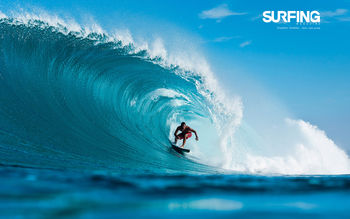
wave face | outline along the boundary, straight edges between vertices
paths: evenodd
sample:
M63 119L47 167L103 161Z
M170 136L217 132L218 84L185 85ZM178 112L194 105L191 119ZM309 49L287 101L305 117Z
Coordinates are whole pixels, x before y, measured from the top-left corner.
M34 19L26 20L7 18L3 15L0 24L0 156L2 165L14 165L57 169L106 170L121 172L133 170L143 172L216 172L225 169L248 173L317 174L350 173L350 162L348 156L340 149L321 131L310 124L303 121L288 120L286 143L274 140L282 151L278 154L274 148L264 147L271 144L257 141L257 130L253 131L242 120L242 107L239 99L228 99L219 88L214 77L207 72L196 73L181 66L168 63L162 56L152 55L152 51L139 49L131 43L126 43L105 33L90 32L85 29L72 30L67 26ZM169 139L173 140L173 133L177 125L184 120L199 132L201 141L197 143L191 139L188 144L192 153L184 158L170 149Z
M176 125L183 121L212 124L212 114L215 110L200 90L198 85L203 84L199 75L189 74L175 66L167 67L157 64L159 57L153 59L143 50L136 52L132 45L123 46L121 41L109 42L106 35L93 33L83 37L71 32L65 34L60 28L51 26L44 22L37 20L22 23L12 19L3 19L0 25L0 43L1 47L0 62L0 98L1 102L0 115L0 141L1 147L0 156L4 164L57 168L110 169L116 170L131 169L161 171L183 170L192 171L210 171L211 168L189 158L180 157L169 149L169 140Z
M194 80L184 79L175 73L176 69L165 68L153 63L146 55L144 51L134 54L130 53L131 48L121 46L121 43L104 42L104 35L91 35L87 38L79 37L75 34L63 34L55 28L35 20L30 24L18 24L5 20L0 25L1 62L0 93L1 104L0 117L1 158L4 163L57 168L120 169L200 170L207 168L188 159L179 158L170 153L168 140L170 131L169 123L196 118L206 118L209 113L205 98L198 93Z

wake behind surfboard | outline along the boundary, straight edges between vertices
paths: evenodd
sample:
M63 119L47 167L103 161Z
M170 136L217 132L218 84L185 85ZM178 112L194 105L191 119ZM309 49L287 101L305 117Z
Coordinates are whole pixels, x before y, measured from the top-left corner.
M172 146L172 149L181 154L185 153L189 153L191 151L188 149L182 148L175 145L169 140L169 142Z
M172 148L177 152L183 154L185 151L185 153L189 153L191 151L188 149L182 148L172 144Z

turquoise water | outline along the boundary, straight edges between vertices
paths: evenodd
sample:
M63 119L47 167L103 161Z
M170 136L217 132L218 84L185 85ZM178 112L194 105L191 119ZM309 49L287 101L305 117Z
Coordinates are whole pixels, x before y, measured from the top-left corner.
M3 164L17 164L34 167L69 168L82 170L103 169L113 170L122 168L142 170L152 170L156 172L173 171L206 171L207 167L184 157L180 158L169 152L170 120L175 124L182 120L198 118L204 121L209 114L205 99L197 91L192 78L186 80L175 73L176 68L163 68L145 56L145 52L129 53L132 48L122 46L118 43L104 42L105 35L93 35L83 38L71 33L66 35L54 28L37 21L28 25L14 24L7 20L0 23L1 65L0 96L1 101L0 120L1 155ZM174 113L184 115L173 119ZM175 101L182 101L186 103L176 105ZM180 94L187 93L186 97Z
M232 175L217 175L169 174L126 174L87 173L68 171L59 171L1 166L0 171L0 177L2 184L0 188L0 216L5 217L25 216L26 218L83 217L143 217L167 218L200 216L204 218L221 217L231 218L235 216L249 218L278 218L282 217L291 218L299 217L304 218L348 218L350 203L350 176L260 176L236 174Z
M172 64L166 65L161 57L151 56L147 50L138 50L131 44L125 45L120 41L112 40L105 34L68 31L66 26L52 26L40 20L31 20L24 22L11 18L0 21L0 194L0 217L87 217L142 216L163 217L194 216L209 217L220 216L224 217L241 216L267 218L285 216L349 217L349 191L350 179L348 175L302 176L281 175L280 170L289 170L280 164L275 174L226 168L220 161L239 159L239 154L233 153L215 143L219 139L229 139L224 132L235 124L240 111L229 111L208 84L208 78ZM184 157L172 150L169 143L173 130L182 120L187 122L200 130L200 143L194 144L192 138L188 145L192 152ZM340 163L341 171L347 171L346 166Z

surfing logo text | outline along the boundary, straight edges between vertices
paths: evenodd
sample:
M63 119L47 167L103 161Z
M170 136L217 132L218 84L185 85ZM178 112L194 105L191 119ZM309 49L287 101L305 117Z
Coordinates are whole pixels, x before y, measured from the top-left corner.
M272 22L277 23L283 22L285 23L289 23L293 21L297 22L298 23L319 23L320 21L320 13L317 11L264 11L263 14L263 21L266 23Z

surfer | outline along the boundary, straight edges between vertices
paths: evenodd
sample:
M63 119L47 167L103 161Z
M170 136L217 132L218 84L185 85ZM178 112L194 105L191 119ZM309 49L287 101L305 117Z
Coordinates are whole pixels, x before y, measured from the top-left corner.
M198 136L195 130L186 125L185 121L184 123L183 121L180 126L178 126L174 134L175 136L175 146L176 144L178 139L183 139L183 142L181 147L183 148L186 142L186 140L192 136L192 132L196 135L196 139L198 142ZM180 131L182 132L180 134L176 134Z

